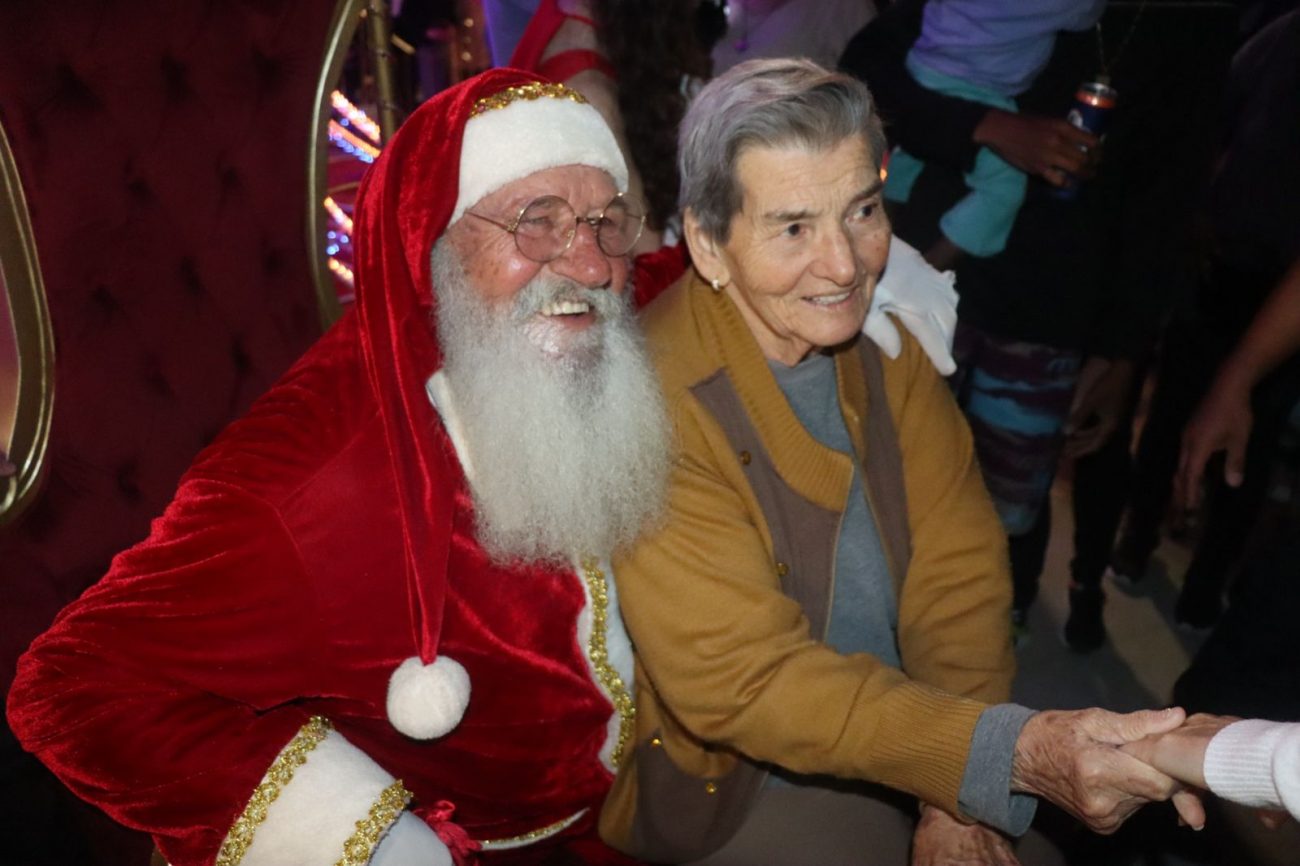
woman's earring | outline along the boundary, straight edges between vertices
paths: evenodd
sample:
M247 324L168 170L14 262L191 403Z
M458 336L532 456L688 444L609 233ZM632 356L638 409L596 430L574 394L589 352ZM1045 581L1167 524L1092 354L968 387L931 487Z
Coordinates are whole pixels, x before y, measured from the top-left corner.
M719 279L715 277L710 280L710 284L711 288L714 293L718 293L722 291L722 286Z

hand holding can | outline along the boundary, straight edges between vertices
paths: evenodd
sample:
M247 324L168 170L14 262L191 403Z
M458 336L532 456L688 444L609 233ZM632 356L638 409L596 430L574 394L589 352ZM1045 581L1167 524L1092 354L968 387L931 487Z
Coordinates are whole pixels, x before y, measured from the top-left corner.
M1067 114L1067 120L1074 126L1096 135L1099 139L1104 137L1111 113L1116 105L1118 97L1117 91L1104 82L1092 81L1081 85L1076 93L1073 105ZM1065 184L1053 191L1055 197L1065 200L1071 200L1077 197L1079 186L1077 178L1067 175Z

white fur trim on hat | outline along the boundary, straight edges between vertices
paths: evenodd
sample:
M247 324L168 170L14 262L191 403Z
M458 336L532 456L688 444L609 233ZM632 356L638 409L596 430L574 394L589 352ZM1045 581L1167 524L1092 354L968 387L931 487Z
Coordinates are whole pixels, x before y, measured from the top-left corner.
M545 169L567 165L587 165L609 172L619 190L627 190L628 173L624 159L612 132L597 110L589 104L566 98L518 99L503 107L489 110L470 119L465 128L462 144L458 198L449 223L454 223L471 207L486 196L511 182Z
M416 739L431 739L443 736L455 728L463 716L470 696L470 679L463 666L448 656L442 655L426 666L419 657L408 657L394 672L390 680L386 704L387 714L392 725L400 732Z

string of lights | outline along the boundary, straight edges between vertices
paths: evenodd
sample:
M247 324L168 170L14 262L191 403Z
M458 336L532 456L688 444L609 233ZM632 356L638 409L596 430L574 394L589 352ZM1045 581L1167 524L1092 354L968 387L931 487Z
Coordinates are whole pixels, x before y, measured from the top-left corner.
M328 122L327 133L330 140L344 151L368 163L373 162L380 152L379 148L353 133L338 122L332 119Z
M341 92L336 90L331 93L331 107L341 116L340 125L357 130L365 136L372 144L379 145L381 140L380 128L377 123L367 116L364 111L357 107Z

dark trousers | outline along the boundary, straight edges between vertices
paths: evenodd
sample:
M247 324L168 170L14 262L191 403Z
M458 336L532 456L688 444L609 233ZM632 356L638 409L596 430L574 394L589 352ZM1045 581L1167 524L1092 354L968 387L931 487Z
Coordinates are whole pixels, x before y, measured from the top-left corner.
M1072 489L1072 502L1074 513L1074 555L1070 563L1072 581L1086 587L1098 587L1109 563L1112 549L1125 506L1133 487L1133 460L1131 456L1131 443L1136 412L1143 386L1143 376L1135 375L1119 422L1115 430L1100 449L1076 461Z
M1204 321L1175 320L1167 330L1148 415L1137 449L1128 501L1129 515L1125 529L1127 550L1137 562L1144 563L1159 544L1161 526L1169 503L1180 454L1182 433L1222 361L1231 347L1231 342L1213 332Z

